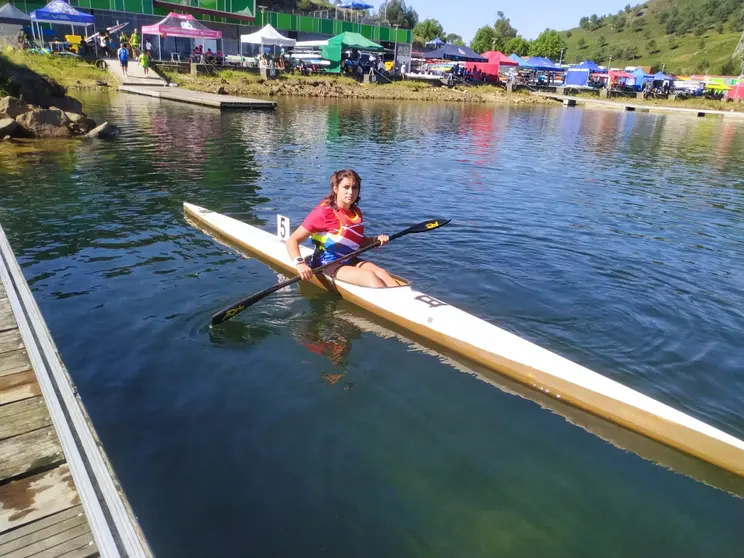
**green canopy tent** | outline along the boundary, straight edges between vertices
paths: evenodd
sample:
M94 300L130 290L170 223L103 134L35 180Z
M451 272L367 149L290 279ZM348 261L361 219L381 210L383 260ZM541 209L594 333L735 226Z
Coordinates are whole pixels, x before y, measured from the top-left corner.
M359 33L349 32L344 32L329 39L327 46L321 47L321 56L325 59L331 61L331 66L325 71L336 73L340 72L340 64L343 50L348 49L356 49L365 51L380 52L384 52L384 47L366 38Z

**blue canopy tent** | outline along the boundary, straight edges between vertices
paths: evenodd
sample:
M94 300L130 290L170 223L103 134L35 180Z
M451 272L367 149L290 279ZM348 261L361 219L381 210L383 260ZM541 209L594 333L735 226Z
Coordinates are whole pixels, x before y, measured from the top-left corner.
M602 70L596 63L590 60L586 60L582 63L572 67L567 70L564 82L565 85L587 86L588 84L590 74L594 72L601 72Z
M639 67L631 73L636 77L634 89L638 91L644 90L643 89L645 82L653 81L654 77L653 75L647 74L645 72L642 68Z
M442 40L438 37L430 41L427 41L425 44L426 47L431 46L438 48L446 44L446 42Z
M465 61L487 63L488 59L483 57L467 46L457 46L449 44L446 44L438 49L424 53L424 57L432 59L443 59Z
M676 79L672 75L663 73L664 72L657 72L657 73L653 75L653 80L656 81L672 80Z
M78 11L63 0L53 0L48 5L41 9L35 10L30 13L30 17L32 25L32 31L35 39L34 24L35 23L40 38L42 36L41 32L40 23L47 23L58 24L65 23L70 24L74 35L74 25L86 27L94 24L94 16Z
M520 66L529 67L526 63L525 60L515 53L513 53L508 57L518 63Z
M563 71L563 69L548 59L543 57L531 57L526 61L528 66L537 70L544 71Z

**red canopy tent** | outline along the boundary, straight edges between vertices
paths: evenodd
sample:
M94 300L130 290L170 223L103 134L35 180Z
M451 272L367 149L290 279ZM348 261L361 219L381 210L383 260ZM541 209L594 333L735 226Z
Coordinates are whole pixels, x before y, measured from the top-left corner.
M611 71L609 72L609 76L612 83L616 83L619 81L623 80L623 81L632 79L634 84L636 76L627 72L623 71Z
M222 31L209 29L199 21L191 14L182 14L171 12L162 20L155 24L142 27L142 34L157 35L159 45L158 52L160 58L160 37L181 37L195 39L222 39Z
M731 90L727 91L726 95L728 99L739 101L744 101L744 82L741 82L733 86Z
M498 81L498 78L500 67L506 66L511 67L517 67L518 63L502 53L498 51L486 51L480 55L488 59L489 63L467 63L466 68L472 70L478 69L485 74L489 82L494 82Z

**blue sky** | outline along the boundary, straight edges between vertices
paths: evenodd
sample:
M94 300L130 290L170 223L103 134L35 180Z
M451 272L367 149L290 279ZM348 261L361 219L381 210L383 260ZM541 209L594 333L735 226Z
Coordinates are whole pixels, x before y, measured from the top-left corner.
M442 24L446 33L456 33L461 35L468 44L478 28L495 22L499 10L503 11L520 34L529 39L535 39L546 27L562 30L577 26L580 18L595 13L599 15L616 12L627 4L629 0L571 0L567 2L558 2L554 0L524 0L503 4L486 0L406 0L406 4L412 6L417 11L420 21L429 18L436 18ZM374 5L378 7L384 2L376 1ZM633 0L630 4L637 4L638 0Z

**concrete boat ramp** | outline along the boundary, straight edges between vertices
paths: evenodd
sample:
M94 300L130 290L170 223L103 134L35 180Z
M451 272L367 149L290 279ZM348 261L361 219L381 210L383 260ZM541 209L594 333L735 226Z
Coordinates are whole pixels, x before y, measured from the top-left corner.
M162 99L224 109L248 109L271 110L276 108L277 102L250 98L201 92L188 90L177 87L171 87L151 69L149 75L145 76L143 70L137 61L130 61L128 68L128 76L124 76L120 66L118 60L106 59L105 62L109 72L116 78L120 85L119 90L129 93L147 96Z

